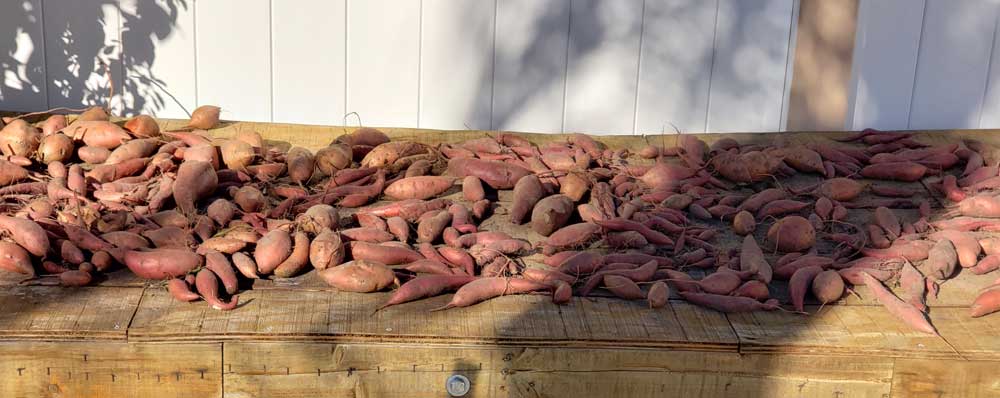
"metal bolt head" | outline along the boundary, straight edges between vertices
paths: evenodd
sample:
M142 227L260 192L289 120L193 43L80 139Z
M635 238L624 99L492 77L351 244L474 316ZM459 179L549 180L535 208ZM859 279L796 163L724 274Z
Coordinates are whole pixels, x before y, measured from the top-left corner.
M449 377L446 382L446 390L451 397L461 397L466 395L471 390L471 381L466 377L460 374L456 374Z

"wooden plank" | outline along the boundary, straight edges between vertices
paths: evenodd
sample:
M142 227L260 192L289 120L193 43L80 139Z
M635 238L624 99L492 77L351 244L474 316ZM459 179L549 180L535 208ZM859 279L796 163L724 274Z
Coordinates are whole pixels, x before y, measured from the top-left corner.
M994 35L1000 3L974 0L960 1L930 1L926 3L923 31L921 35L908 128L978 128Z
M489 389L501 379L498 371L502 351L498 349L475 349L447 346L356 345L313 343L225 343L225 391L234 395L306 397L311 396L350 397L419 396L446 396L445 381L453 374L460 374L470 378L472 389L469 396L491 396Z
M145 114L157 117L184 118L197 106L197 89L195 49L195 20L194 5L190 3L180 4L167 0L148 1L122 0L120 4L122 15L122 60L125 76L125 84L115 88L124 90L125 115Z
M837 0L833 1L803 0L800 6L795 45L792 79L788 104L787 130L836 130L844 127L847 113L852 61L857 23L858 0Z
M222 397L222 347L218 344L174 344L166 345L98 342L0 342L0 395L6 397L25 397L50 396L83 397L109 396L122 397Z
M4 310L0 315L0 340L23 339L70 340L91 339L125 339L130 320L139 303L143 289L129 288L87 288L71 289L59 287L11 287L0 290Z
M293 2L284 2L272 8L273 91L273 121L280 122L327 125L343 123L343 116L346 112L346 0L300 0ZM317 37L317 26L324 26L322 38Z
M970 398L991 397L1000 397L1000 380L996 375L996 364L991 362L927 360L900 358L895 361L892 384L892 398L927 397L966 397Z
M712 65L716 21L717 1L677 0L646 2L643 21L636 118L636 133L672 132L671 123L684 132L700 132L705 130Z
M643 2L635 0L581 0L572 2L570 22L564 131L571 132L586 131L602 134L634 134L635 103L638 81L638 58L642 28Z
M421 25L420 2L397 2L389 0L348 0L347 63L347 112L358 112L363 124L373 126L418 126L419 71L420 57L419 41Z
M504 130L547 132L563 132L563 125L567 53L570 11L570 0L556 0L540 2L533 0L497 0L495 59L494 64L494 84L492 116L492 129Z
M827 306L820 312L816 306L807 306L810 317L777 311L727 315L739 338L741 352L774 353L822 353L842 355L872 355L945 358L957 358L957 354L939 337L914 331L887 312L884 308L871 306ZM944 308L933 311L931 317L934 321L938 311L945 312L953 309ZM947 322L935 322L942 325Z
M45 73L52 86L47 90L48 106L78 108L95 105L108 106L109 88L108 73L116 84L115 93L121 93L122 72L120 54L121 50L119 36L122 24L117 4L101 0L47 0L44 5ZM115 113L121 113L120 101L112 100ZM110 74L106 69L104 65L110 66Z
M869 127L883 129L902 129L908 126L914 79L924 11L924 1L896 0L861 0L858 21L852 78L852 101L850 106L847 130L858 130Z
M387 293L366 294L276 289L254 290L241 293L241 309L229 312L212 311L202 303L178 303L161 288L147 289L129 330L129 338L138 341L275 340L325 340L339 342L364 342L379 341L478 344L513 344L546 345L583 344L590 346L606 346L697 347L701 349L735 351L737 340L724 316L710 312L698 310L683 302L671 303L671 307L658 311L649 310L643 303L604 298L575 299L573 305L555 307L545 295L501 297L479 305L440 312L427 312L448 302L450 294L396 306L377 312L373 311L388 297Z
M392 396L443 395L446 378L456 373L469 377L473 396L571 395L576 396L689 396L704 397L727 396L823 396L838 393L866 397L887 396L892 376L892 359L868 358L862 363L852 358L834 358L815 356L792 356L778 360L774 356L680 351L603 349L563 349L508 347L472 348L465 346L295 343L225 343L225 390L229 393L273 395L280 392L289 396Z
M706 132L748 131L778 131L781 127L781 113L793 4L792 0L719 0L715 37L715 56L712 69Z
M491 119L493 91L493 65L496 0L489 1L435 0L422 3L422 27L421 31L419 127L449 129L469 128L487 130L491 129Z
M197 100L199 104L218 104L223 107L223 117L251 121L272 121L271 97L272 93L270 9L269 0L215 0L195 3L197 38Z
M0 37L3 41L0 51L3 56L0 66L3 64L4 76L0 77L0 100L8 110L29 112L47 108L47 97L48 83L45 72L45 45L43 35L42 0L15 1L0 3Z

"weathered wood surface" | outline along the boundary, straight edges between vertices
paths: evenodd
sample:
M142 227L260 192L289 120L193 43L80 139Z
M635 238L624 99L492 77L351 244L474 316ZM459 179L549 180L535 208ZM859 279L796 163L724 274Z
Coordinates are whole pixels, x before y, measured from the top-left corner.
M135 397L222 398L222 348L220 344L141 344L89 341L85 342L0 342L0 396L13 398L46 397Z

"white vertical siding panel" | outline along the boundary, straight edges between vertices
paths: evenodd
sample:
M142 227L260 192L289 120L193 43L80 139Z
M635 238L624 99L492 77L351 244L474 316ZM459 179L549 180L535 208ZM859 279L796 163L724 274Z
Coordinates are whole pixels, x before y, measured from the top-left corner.
M849 112L851 119L848 125L849 129L877 128L882 129L902 129L907 127L922 24L924 4L923 0L860 0L852 79L853 103Z
M123 68L124 72L123 89L125 115L144 114L167 118L188 118L185 109L189 112L197 106L195 56L195 31L194 6L191 2L180 4L172 0L121 0L122 24Z
M196 3L198 105L211 104L222 107L224 120L271 121L271 69L270 5L268 0L203 0Z
M717 20L715 58L713 64L707 126L709 132L741 131L775 131L780 129L782 122L780 118L783 98L789 38L793 7L793 0L720 0Z
M700 132L705 130L705 125L713 51L713 41L716 22L717 0L647 0L645 7L637 107L637 133L658 133L665 130L672 133L671 123L682 131Z
M460 129L490 129L493 76L494 22L496 7L495 0L424 0L422 14L419 122L421 128Z
M492 129L517 131L562 132L565 85L566 61L570 14L570 0L497 0L496 31L493 96Z
M46 0L43 5L45 18L44 29L46 73L51 86L47 91L49 106L78 108L95 105L107 106L110 85L107 77L110 73L115 86L116 99L121 91L122 76L120 58L121 51L119 34L121 26L118 4L109 4L104 0ZM121 109L119 101L112 99L112 111L118 113ZM103 65L110 66L108 72Z
M998 16L998 22L994 32L991 55L990 66L988 78L983 101L983 106L978 128L1000 128L1000 40L997 39L1000 34L1000 16Z
M997 17L998 3L994 1L976 0L928 0L926 4L923 31L921 39L908 127L921 129L934 128L975 128L979 126L980 115Z
M275 122L334 125L342 125L346 102L345 94L346 0L285 0L275 3L272 10L273 70L273 118Z
M347 67L347 112L358 112L364 125L377 126L416 126L418 122L420 17L420 1L370 0L348 0Z
M47 107L47 82L45 78L43 26L41 0L0 1L0 103L5 111L36 111Z
M571 5L570 32L566 94L565 131L582 131L601 134L634 134L635 104L638 81L638 63L643 7L643 0L574 0Z

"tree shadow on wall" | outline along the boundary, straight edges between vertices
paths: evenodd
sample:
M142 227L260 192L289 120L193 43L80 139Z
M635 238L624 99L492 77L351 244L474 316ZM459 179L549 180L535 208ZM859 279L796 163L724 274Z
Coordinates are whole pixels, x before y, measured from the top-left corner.
M0 4L0 108L10 111L35 111L56 107L79 108L91 106L110 106L115 114L123 116L139 113L154 113L171 100L167 84L151 71L157 59L156 45L175 34L178 17L193 4L188 0L127 1L107 0L79 0L67 1L13 0Z

